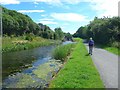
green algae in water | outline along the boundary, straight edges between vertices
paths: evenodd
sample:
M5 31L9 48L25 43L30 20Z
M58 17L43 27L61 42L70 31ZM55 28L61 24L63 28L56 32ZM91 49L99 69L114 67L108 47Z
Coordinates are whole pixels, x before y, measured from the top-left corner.
M49 81L52 77L53 71L54 73L58 71L62 64L57 62L54 60L52 61L51 61L39 66L35 71L33 71L34 74L40 78L44 80ZM51 76L50 74L51 72Z
M15 75L10 77L9 82L5 83L3 83L4 86L2 87L7 88L38 88L43 87L44 88L46 83L48 83L46 81L41 79L34 75L32 76L28 74L18 73L20 74Z
M25 73L17 73L16 75L8 76L10 77L6 80L9 80L3 83L3 88L44 88L48 87L46 86L49 82L54 74L59 70L62 64L54 60L51 60L48 62L38 66L38 68L34 70L30 73L29 74Z
M5 84L3 83L3 85L5 85L6 86L6 88L24 88L27 87L28 85L34 82L34 81L30 75L24 74L23 73L19 73L20 74L14 75L9 77L10 79L9 80L10 83L6 83ZM12 81L11 80L12 80ZM11 81L11 82L10 81Z

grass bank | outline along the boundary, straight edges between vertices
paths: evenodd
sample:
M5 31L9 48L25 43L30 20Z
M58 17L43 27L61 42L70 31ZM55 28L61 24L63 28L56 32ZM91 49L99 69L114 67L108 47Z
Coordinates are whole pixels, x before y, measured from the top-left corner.
M92 61L91 57L86 54L88 53L86 48L82 42L82 40L80 40L80 41L76 46L71 54L71 56L69 60L68 59L64 66L58 73L56 77L52 80L49 86L49 88L104 88L104 86L102 80L101 81L100 76Z
M96 46L106 50L114 54L119 55L120 55L120 48L113 46L107 45L103 45L97 44Z
M2 52L11 52L16 51L29 49L42 46L47 46L48 45L60 43L59 41L50 40L41 38L42 37L37 37L35 36L31 39L33 40L29 40L28 38L28 40L24 37L26 36L22 36L18 37L3 37L2 40Z
M67 58L67 57L71 52L73 48L75 45L76 44L66 44L68 45L63 45L59 46L56 48L54 50L52 55L54 59L63 61L64 62Z
M117 55L120 55L120 49L119 49L115 47L106 47L108 46L102 48L104 49Z

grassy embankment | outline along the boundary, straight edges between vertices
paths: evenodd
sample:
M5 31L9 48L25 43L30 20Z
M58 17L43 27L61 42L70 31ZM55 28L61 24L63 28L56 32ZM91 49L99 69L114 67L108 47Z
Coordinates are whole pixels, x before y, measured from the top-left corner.
M50 40L41 38L42 37L35 37L37 36L32 37L32 39L31 41L28 36L28 40L25 36L15 37L11 37L13 38L6 36L8 37L3 37L2 40L2 52L11 52L16 51L29 49L42 46L47 46L48 45L60 43L59 41Z
M117 55L120 55L120 49L119 49L115 47L106 47L108 46L102 48L104 49Z
M101 81L100 76L92 61L90 56L87 55L88 52L87 52L86 48L82 42L82 40L79 41L81 42L78 42L70 56L70 57L64 65L64 67L60 70L56 76L57 77L54 77L49 86L49 88L104 88L104 86L102 80Z
M120 43L119 42L115 42L117 43L114 43L110 45L100 45L98 44L97 46L106 50L114 54L119 55L120 55L120 49L119 45Z

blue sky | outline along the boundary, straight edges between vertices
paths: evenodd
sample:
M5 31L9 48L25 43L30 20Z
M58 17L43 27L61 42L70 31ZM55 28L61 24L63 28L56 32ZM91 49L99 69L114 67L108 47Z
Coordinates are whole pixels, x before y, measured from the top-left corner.
M100 17L106 16L110 17L117 16L118 14L118 1L120 0L0 0L0 4L5 7L9 9L15 10L24 14L26 14L31 17L34 22L38 23L42 23L49 26L52 30L57 27L61 27L64 32L68 32L72 33L72 34L76 32L79 27L82 26L86 25L91 21L93 20L95 16Z

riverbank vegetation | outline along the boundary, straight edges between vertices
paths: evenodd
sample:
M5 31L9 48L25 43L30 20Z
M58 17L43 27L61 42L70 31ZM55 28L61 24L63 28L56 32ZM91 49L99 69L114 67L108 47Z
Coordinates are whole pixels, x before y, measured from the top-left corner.
M73 48L75 45L76 44L66 44L68 45L64 45L58 46L58 47L54 49L53 54L53 58L57 60L60 60L64 62L67 58L67 57L71 52Z
M0 7L2 7L2 12L3 18L2 16L3 30L2 47L2 52L9 52L13 51L24 50L40 46L44 46L49 45L53 43L58 43L58 41L62 41L63 40L65 35L67 35L67 33L64 33L60 27L58 27L53 30L48 26L46 25L41 24L43 23L38 23L38 24L33 21L28 15L25 15L14 10L10 10L1 6Z
M115 54L120 56L120 49L113 47L106 47L102 48L104 49Z
M116 54L118 54L118 49L120 52L120 44L119 46L120 42L119 40L120 36L120 28L117 26L120 24L119 20L120 22L120 17L116 17L108 18L109 17L99 18L95 17L93 21L91 21L88 25L84 26L81 26L76 32L73 36L75 37L79 37L85 39L87 39L88 40L91 36L95 42L96 45L96 43L103 46L104 46L106 50L110 51Z
M113 46L103 45L98 45L99 47L104 49L108 51L117 55L120 55L120 49Z
M67 60L66 64L64 64L64 67L60 70L56 76L51 82L49 86L49 88L104 88L104 86L102 80L101 81L100 76L92 61L91 57L88 55L87 55L88 53L86 48L82 42L82 40L80 40L76 46L71 54L70 59ZM77 40L78 42L78 39Z
M50 45L53 44L60 44L60 41L56 40L57 41L53 40L46 39L32 35L28 36L30 35L23 35L25 36L15 37L10 37L6 36L8 37L3 37L2 40L2 52L11 52L16 51L29 49L37 47Z

